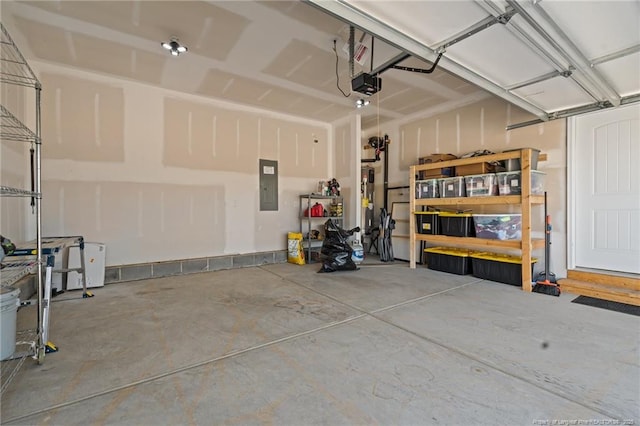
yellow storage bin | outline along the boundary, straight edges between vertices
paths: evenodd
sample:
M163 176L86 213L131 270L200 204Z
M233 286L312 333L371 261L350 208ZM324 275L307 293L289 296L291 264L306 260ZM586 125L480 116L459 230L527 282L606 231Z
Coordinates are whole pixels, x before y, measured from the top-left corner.
M475 230L473 222L473 215L470 213L462 213L440 212L439 216L440 220L440 234L442 235L464 237L471 237L475 236Z
M416 232L422 234L439 235L439 212L419 212L414 212L416 219Z
M446 247L434 247L425 249L427 266L430 269L462 275L470 274L472 265L470 257L473 251L465 249Z
M503 283L512 285L521 286L522 282L522 257L516 256L485 252L475 252L471 254L473 276L480 278ZM537 262L537 258L532 258L531 262L532 274L533 272L533 265Z

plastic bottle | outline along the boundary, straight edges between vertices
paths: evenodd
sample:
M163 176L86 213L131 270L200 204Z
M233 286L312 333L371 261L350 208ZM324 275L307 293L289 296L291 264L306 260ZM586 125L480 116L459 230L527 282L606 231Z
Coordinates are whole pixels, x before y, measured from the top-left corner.
M352 260L357 264L361 263L364 259L364 250L362 245L359 240L354 240L352 244L353 253L352 254Z

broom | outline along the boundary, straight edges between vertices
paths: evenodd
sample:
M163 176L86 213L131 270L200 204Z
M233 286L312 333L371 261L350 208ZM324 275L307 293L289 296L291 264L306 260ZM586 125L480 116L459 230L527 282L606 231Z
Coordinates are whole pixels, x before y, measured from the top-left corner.
M545 216L545 270L538 275L536 282L532 289L533 292L555 296L560 296L561 292L559 286L556 282L555 275L550 270L551 221L550 216L547 211L547 194L545 190L544 196Z

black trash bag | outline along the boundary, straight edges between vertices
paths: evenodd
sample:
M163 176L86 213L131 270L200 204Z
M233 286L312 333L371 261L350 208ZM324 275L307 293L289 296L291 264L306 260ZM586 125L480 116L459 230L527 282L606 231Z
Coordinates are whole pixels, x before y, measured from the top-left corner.
M359 226L350 230L344 230L334 221L330 219L325 222L324 229L324 238L321 250L321 259L323 264L318 273L328 272L354 270L358 269L352 258L353 249L346 239L355 233L360 231Z

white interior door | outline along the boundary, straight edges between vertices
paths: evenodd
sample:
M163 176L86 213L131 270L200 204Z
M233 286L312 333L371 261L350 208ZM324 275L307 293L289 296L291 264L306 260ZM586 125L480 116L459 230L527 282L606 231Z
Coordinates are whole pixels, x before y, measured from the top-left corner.
M640 274L640 104L585 115L573 118L573 190L575 203L574 216L574 255L575 267L591 268Z

